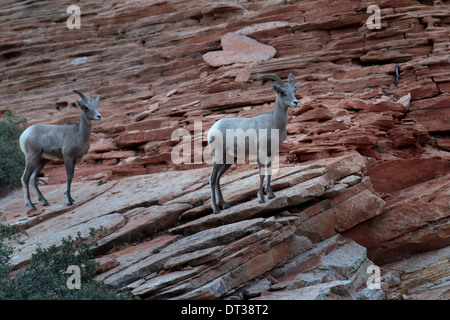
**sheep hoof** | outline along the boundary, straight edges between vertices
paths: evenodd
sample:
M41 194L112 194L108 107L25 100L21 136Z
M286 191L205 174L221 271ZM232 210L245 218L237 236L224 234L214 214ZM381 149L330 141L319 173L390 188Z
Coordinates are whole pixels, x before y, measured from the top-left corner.
M213 214L217 214L221 212L220 211L218 208L214 208L216 209L213 209Z
M272 193L270 193L267 195L268 199L271 199L276 198L276 195Z
M68 197L67 191L67 189L64 193L66 199L66 203L71 202L72 205L74 201L74 200L70 195L70 193Z
M231 204L230 206L229 204L225 202L221 204L222 209L226 209L231 208Z

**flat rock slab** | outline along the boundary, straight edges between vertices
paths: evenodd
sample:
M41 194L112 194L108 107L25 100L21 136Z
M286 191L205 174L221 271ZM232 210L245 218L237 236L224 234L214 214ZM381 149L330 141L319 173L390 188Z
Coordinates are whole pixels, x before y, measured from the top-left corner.
M117 182L109 182L102 184L95 182L73 182L71 190L72 197L75 199L74 205L68 207L65 203L64 193L66 186L65 184L55 185L47 185L38 187L49 202L49 206L42 206L37 200L33 192L30 190L31 198L41 213L37 216L29 217L28 207L25 206L22 189L15 191L0 200L0 210L6 217L8 223L13 224L20 225L25 228L28 228L51 218L74 210L101 195L115 186Z
M217 214L211 214L171 229L170 232L177 234L191 234L197 232L216 226L267 215L269 213L300 204L315 197L322 195L325 191L328 182L324 177L320 176L286 189L278 191L276 198L269 200L262 204L256 199L239 204L228 209L224 210Z
M221 38L221 45L223 49L222 51L212 51L204 54L203 58L205 62L214 67L218 67L235 63L252 63L266 61L275 56L276 51L273 47L261 43L251 38L244 35L233 33L228 33Z

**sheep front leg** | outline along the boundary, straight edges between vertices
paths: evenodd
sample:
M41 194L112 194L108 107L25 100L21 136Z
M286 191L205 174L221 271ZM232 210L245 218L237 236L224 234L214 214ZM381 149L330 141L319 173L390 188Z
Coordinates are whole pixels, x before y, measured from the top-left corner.
M217 205L216 198L216 185L218 181L217 176L218 176L219 170L222 165L214 163L213 166L209 181L210 181L211 193L211 208L213 209L213 213L220 213L220 210Z
M71 158L67 157L66 159L65 157L65 165L67 177L67 185L65 193L66 205L68 206L73 205L74 201L74 200L71 196L71 192L70 192L72 180L73 178L75 165L75 161Z
M225 164L227 163L223 164L222 164L218 172L217 176L216 191L216 195L218 203L222 208L222 209L226 209L231 207L224 199L221 191L220 184L220 179L223 174L231 167L231 164Z
M269 162L267 166L267 179L266 184L265 191L269 199L272 199L276 197L271 188L271 162Z

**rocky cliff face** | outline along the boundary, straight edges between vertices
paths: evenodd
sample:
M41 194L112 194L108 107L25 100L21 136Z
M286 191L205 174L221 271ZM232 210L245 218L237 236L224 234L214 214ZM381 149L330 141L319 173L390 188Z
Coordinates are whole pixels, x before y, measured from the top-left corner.
M27 216L20 189L0 200L0 209L11 223L23 224L29 235L13 262L19 267L28 261L38 242L45 246L60 242L61 237L80 232L87 236L90 227L106 227L95 254L100 262L99 277L112 286L145 298L222 298L313 299L448 298L448 246L450 242L449 214L450 106L449 4L441 1L383 1L380 5L381 29L367 29L369 1L338 0L338 1L201 1L168 1L82 2L81 7L81 29L67 29L68 5L49 1L3 2L1 18L0 61L2 69L0 114L8 110L27 117L30 123L65 123L78 121L73 88L104 97L99 108L104 120L94 125L90 149L76 169L72 195L77 204L66 208L63 198L64 169L55 162L44 171L42 190L51 204L32 217ZM275 96L269 85L255 81L261 74L274 73L285 79L290 72L303 84L298 91L300 109L289 113L288 135L280 151L280 169L273 177L273 189L278 197L260 205L255 198L259 180L255 165L234 166L222 179L224 197L234 206L215 215L211 215L208 179L211 167L201 159L206 142L202 136L216 120L225 117L246 117L272 110ZM193 150L190 163L174 164L171 152L180 139L171 139L176 129L183 129L192 139L183 142ZM381 289L367 289L368 268L373 265L381 267Z

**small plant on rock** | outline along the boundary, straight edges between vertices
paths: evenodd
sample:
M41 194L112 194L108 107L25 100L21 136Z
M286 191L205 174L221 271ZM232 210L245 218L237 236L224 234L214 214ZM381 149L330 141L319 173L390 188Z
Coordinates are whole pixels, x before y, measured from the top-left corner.
M103 282L95 280L97 264L91 251L93 247L98 245L94 242L89 242L87 238L82 237L79 232L75 238L70 236L62 239L62 244L58 246L53 245L48 248L39 247L32 255L31 260L28 265L12 274L12 266L9 262L14 249L3 243L3 240L13 238L18 229L8 225L0 225L0 299L17 299L21 300L38 299L52 300L57 299L86 300L103 300L130 299L130 296L123 294L117 294L109 289ZM70 265L80 269L79 290L68 285L70 274L66 273ZM103 229L91 229L90 234L92 238Z

